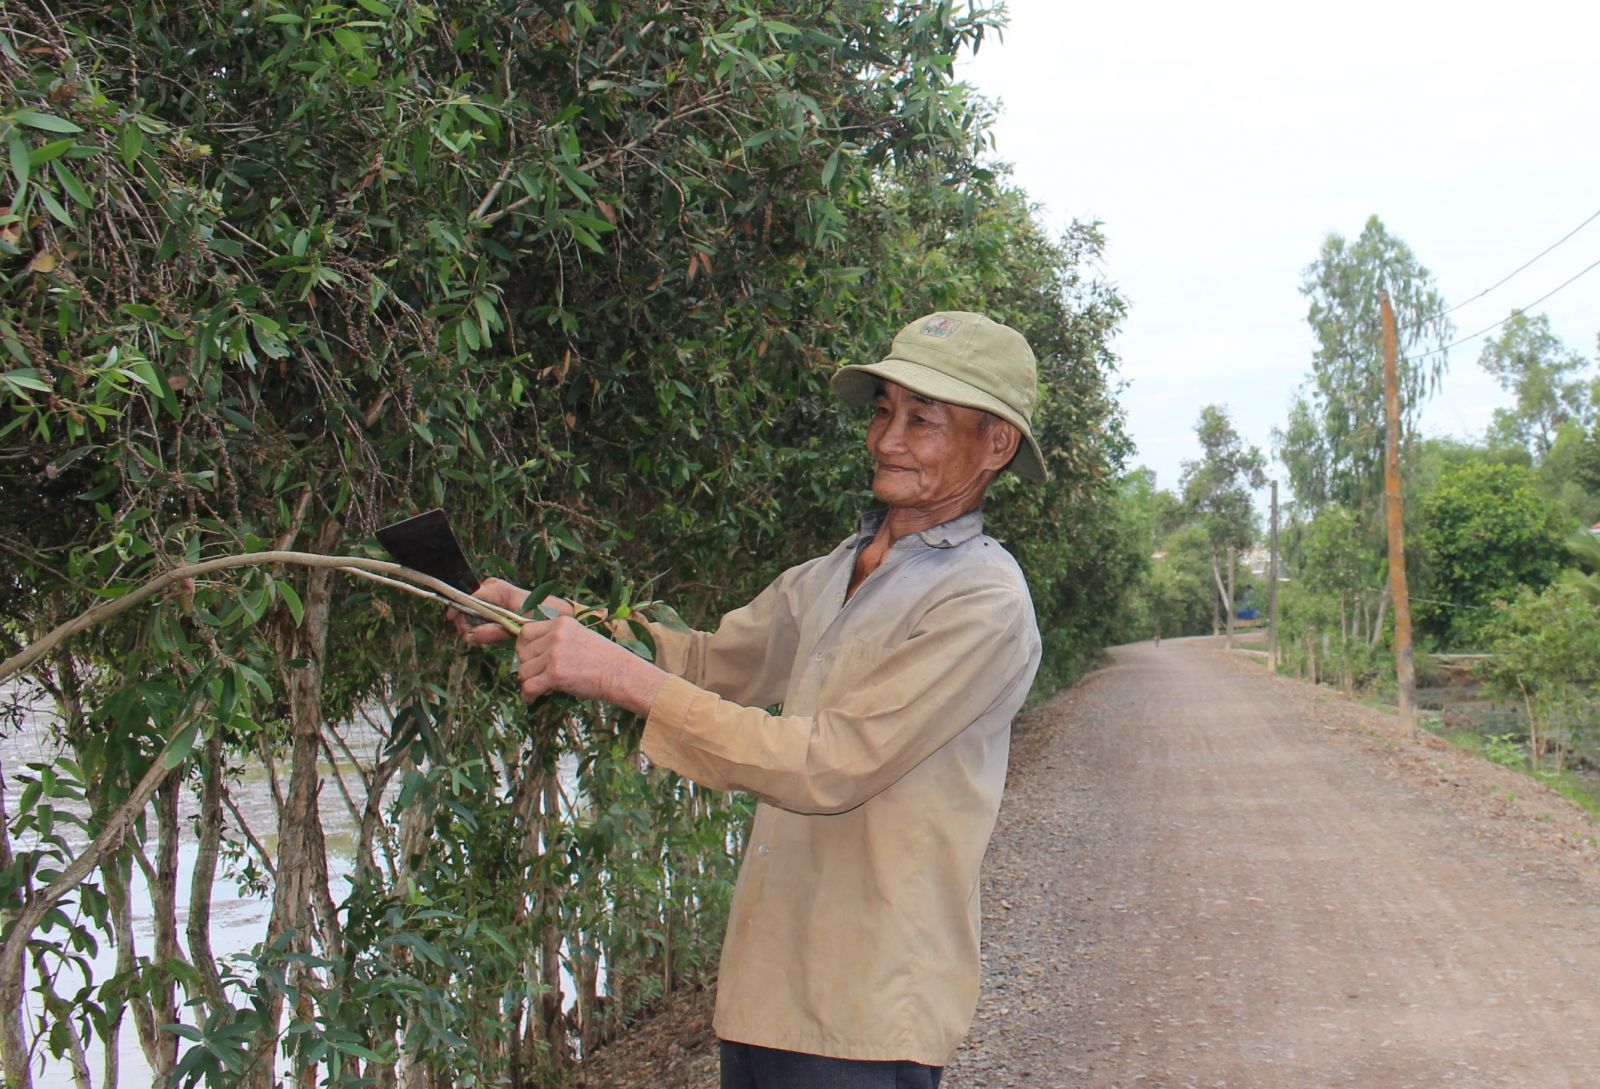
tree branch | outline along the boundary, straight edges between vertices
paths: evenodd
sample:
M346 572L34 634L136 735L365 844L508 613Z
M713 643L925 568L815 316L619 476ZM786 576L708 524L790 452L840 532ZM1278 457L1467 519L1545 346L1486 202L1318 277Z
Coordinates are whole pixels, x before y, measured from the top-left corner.
M61 625L0 664L0 684L25 669L70 638L116 616L181 582L237 567L267 565L293 565L336 570L362 575L431 599L494 622L515 635L527 618L479 599L444 582L395 563L359 557L332 556L290 551L268 551L257 553L231 555L171 569L118 598L93 607Z

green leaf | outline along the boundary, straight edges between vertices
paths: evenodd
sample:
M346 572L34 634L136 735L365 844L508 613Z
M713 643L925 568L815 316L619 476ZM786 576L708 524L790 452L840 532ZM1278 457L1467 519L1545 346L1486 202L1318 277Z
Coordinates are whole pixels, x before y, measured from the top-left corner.
M53 195L41 187L37 192L39 199L53 218L69 228L75 228L75 224L71 216Z
M821 183L824 187L832 189L833 180L837 173L840 161L840 152L836 149L830 155L825 164L821 173Z
M333 28L332 35L340 47L347 53L355 57L363 57L365 50L365 41L362 35L345 27Z
M32 149L29 154L30 164L34 169L57 158L76 145L75 139L68 138L61 140L53 141Z
M304 612L304 606L293 586L286 582L280 581L275 583L278 594L290 612L296 628L302 623Z
M32 368L26 368L0 374L0 380L20 390L28 390L40 392L48 392L52 391L52 386L41 379L37 370Z
M143 132L139 125L130 123L123 127L119 136L119 152L125 166L130 167L137 161L143 149L145 140Z
M85 209L92 209L95 203L93 198L63 162L52 163L52 170L62 187L72 199Z
M9 135L8 144L10 160L13 174L17 181L18 191L13 196L13 207L20 203L22 193L25 189L31 173L31 153L28 145L19 130L13 128Z
M176 735L163 752L161 759L162 766L169 770L176 768L186 760L192 751L199 736L200 725L198 721L191 724Z
M44 131L59 133L78 133L83 131L81 127L71 122L53 115L35 111L22 111L12 116L13 120L21 124Z

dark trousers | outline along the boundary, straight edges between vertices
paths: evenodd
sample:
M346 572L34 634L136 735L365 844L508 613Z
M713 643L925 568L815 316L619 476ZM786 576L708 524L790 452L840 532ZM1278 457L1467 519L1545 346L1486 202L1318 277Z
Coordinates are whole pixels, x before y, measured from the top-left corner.
M830 1058L723 1041L720 1045L721 1089L938 1089L943 1069L905 1061L871 1061Z

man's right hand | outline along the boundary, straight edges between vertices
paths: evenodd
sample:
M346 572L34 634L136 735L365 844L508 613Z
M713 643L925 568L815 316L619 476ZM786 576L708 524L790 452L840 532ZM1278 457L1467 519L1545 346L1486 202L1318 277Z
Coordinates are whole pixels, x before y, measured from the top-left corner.
M513 637L502 625L491 622L470 626L467 621L467 613L451 608L449 615L451 621L468 645L477 646L490 645ZM489 578L478 587L473 596L510 611L522 611L528 591L499 578ZM545 598L541 605L566 616L573 616L576 612L575 604L565 599L551 596Z

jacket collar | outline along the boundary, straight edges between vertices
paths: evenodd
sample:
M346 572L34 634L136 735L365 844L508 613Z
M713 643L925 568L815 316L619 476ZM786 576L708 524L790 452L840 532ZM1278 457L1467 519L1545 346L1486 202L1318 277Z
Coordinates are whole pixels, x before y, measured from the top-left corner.
M920 538L926 545L937 548L953 548L978 536L983 531L983 511L979 507L944 523L929 528L912 535ZM850 543L859 546L870 540L881 526L887 515L887 508L875 508L863 513L858 522L857 533Z

